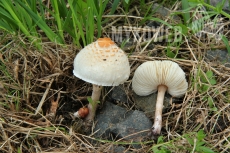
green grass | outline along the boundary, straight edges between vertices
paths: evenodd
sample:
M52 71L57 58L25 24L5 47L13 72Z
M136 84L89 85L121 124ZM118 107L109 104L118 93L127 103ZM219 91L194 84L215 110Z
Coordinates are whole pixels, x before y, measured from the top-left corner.
M13 5L12 1L6 1L4 0L0 2L0 18L1 16L0 24L0 28L7 31L12 34L18 34L23 33L29 40L31 42L35 43L36 46L41 49L41 37L42 37L38 31L41 29L49 39L49 40L58 44L62 44L66 43L65 38L65 33L72 37L74 43L79 46L82 46L81 42L82 40L84 46L90 43L97 38L101 37L102 31L102 16L109 1L95 0L90 0L86 2L82 0L76 1L72 0L68 0L69 8L67 6L65 0L55 1L57 0L51 0L51 7L44 5L41 0L27 0L23 1L19 0L15 0ZM115 11L116 7L113 6L111 13ZM50 23L51 25L58 25L50 27ZM94 35L97 30L97 36Z
M166 142L165 143L163 137L161 136L158 138L157 143L156 145L152 146L151 150L155 153L171 153L172 149L174 153L175 152L185 152L190 151L188 152L207 153L216 153L210 147L205 141L204 138L205 140L206 135L203 130L199 130L198 132L192 132L184 134L180 137ZM180 140L181 142L183 139L188 142L188 143L189 144L183 143L187 145L180 144Z

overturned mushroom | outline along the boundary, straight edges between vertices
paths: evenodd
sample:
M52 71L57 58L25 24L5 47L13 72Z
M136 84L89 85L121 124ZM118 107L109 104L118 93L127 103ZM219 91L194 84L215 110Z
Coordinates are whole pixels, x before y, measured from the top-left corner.
M160 135L162 124L162 113L164 97L166 91L168 91L168 93L174 97L179 97L184 95L185 94L188 87L188 84L186 80L184 71L180 68L178 64L174 62L165 60L167 61L149 61L142 64L136 69L132 82L132 86L134 91L137 95L144 96L146 96L158 90L158 94L157 97L155 115L154 124L152 128L152 131L153 135Z
M77 55L74 60L74 68L73 72L75 76L85 81L93 84L92 100L93 102L88 104L89 113L85 120L89 121L93 121L97 107L99 98L100 98L102 86L116 86L125 82L129 78L130 70L129 62L127 57L125 53L109 38L100 38L95 42L91 43L81 50Z

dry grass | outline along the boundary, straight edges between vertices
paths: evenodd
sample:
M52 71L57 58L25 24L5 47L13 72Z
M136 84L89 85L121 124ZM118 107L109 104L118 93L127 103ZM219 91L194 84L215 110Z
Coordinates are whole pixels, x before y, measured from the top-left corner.
M20 37L14 38L8 35L1 41L0 64L1 62L0 97L0 126L1 130L0 143L0 149L2 153L15 152L26 152L30 153L39 152L47 153L56 152L112 152L111 149L117 145L121 145L134 152L148 152L154 142L143 144L139 150L132 147L132 142L96 140L93 135L84 135L81 128L82 120L73 120L71 114L87 103L86 98L91 92L91 86L84 82L73 76L72 72L73 68L73 60L80 48L73 45L58 46L52 43L43 43L43 50L39 51ZM216 61L212 62L205 61L205 52L211 48L223 48L224 44L218 43L211 40L204 40L193 37L189 43L186 37L177 55L180 59L170 59L178 63L186 73L186 77L189 83L189 88L184 98L177 103L173 103L171 107L163 116L164 131L165 141L175 140L171 144L191 148L190 144L181 135L191 132L196 132L203 128L206 134L205 141L209 146L217 152L230 152L230 128L230 68L225 67ZM147 42L141 43L137 42L144 42L139 37L133 45L133 50L128 52L131 68L131 72L130 79L125 83L125 87L131 101L132 99L131 79L136 68L145 61L169 59L165 54L166 43L154 43L155 47L151 48ZM104 27L104 31L110 31L116 22L125 20L128 26L138 26L134 24L139 22L141 18L129 17L120 17L112 16L115 22L110 22L110 25ZM213 71L216 84L212 85L208 82L209 89L204 92L200 92L200 87L204 84L200 76L209 70ZM211 97L217 110L213 112L208 104L207 97ZM132 9L131 13L138 14L138 10ZM171 46L171 51L176 50L176 47Z

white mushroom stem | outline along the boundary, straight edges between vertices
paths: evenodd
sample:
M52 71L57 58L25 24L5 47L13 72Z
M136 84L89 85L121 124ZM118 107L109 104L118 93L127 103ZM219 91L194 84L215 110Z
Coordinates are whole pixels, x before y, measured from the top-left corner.
M97 105L98 107L98 102L100 98L102 87L103 86L93 85L93 90L91 100L92 98L92 102L88 104L89 113L87 117L86 116L85 120L93 121L96 113Z
M167 89L167 86L163 85L159 85L158 88L158 92L156 105L155 116L154 123L152 129L153 136L154 135L160 135L161 130L162 126L162 113L164 98L165 93Z

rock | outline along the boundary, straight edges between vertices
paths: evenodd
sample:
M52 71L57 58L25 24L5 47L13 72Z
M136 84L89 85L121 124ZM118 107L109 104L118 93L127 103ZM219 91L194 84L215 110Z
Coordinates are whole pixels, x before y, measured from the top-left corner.
M127 103L128 103L128 98L126 92L125 94L125 90L123 86L121 85L117 86L116 85L112 91L112 96L111 94L112 99L120 102Z
M109 102L105 102L105 103L102 110L98 113L95 120L97 124L96 125L94 131L97 131L95 135L96 137L114 140L114 139L118 139L123 138L123 140L131 140L135 142L139 142L144 140L148 135L149 131L141 132L142 131L146 130L151 129L152 125L152 122L146 116L143 112L135 110L128 111L124 108L113 104ZM131 136L128 135L133 135Z
M169 8L164 7L160 4L154 3L152 7L153 10L157 13L164 18L171 15L172 10L168 9ZM178 16L174 15L173 18L175 20L180 20L180 18Z
M229 12L230 12L229 3L229 1L226 1L223 7L223 10ZM210 0L210 4L213 6L217 6L217 4L222 2L222 0ZM206 1L207 3L207 0Z
M131 151L127 151L127 149L125 147L121 146L115 146L115 145L111 147L109 151L109 152L114 153L120 153L124 152L127 153L131 153Z
M218 65L221 64L227 67L230 67L230 56L228 52L229 51L223 50L209 50L208 52L207 50L206 57L206 61L218 64Z
M138 109L140 109L145 112L146 115L150 118L154 118L156 103L157 97L157 93L154 93L147 96L138 96L137 94L133 93L134 101ZM164 110L164 109L170 106L170 100L171 96L167 94L166 93L164 100L164 105L163 112ZM175 100L174 98L173 101Z

